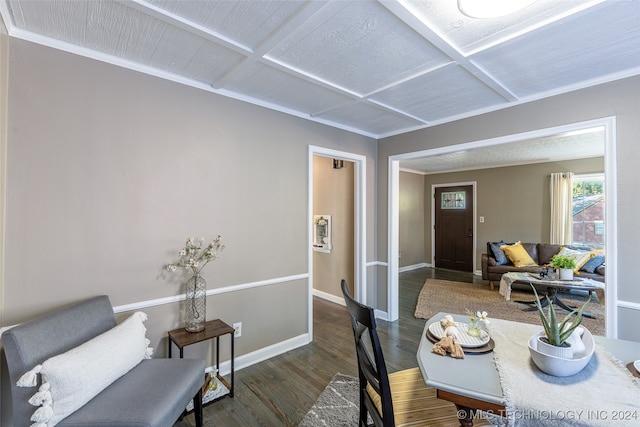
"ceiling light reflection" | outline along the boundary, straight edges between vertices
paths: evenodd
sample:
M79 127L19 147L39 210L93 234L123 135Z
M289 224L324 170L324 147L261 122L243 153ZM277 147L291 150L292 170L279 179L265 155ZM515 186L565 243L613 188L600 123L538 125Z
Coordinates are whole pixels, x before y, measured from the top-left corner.
M493 18L508 15L526 7L537 1L538 0L458 0L458 7L461 12L468 17L481 19L488 18Z

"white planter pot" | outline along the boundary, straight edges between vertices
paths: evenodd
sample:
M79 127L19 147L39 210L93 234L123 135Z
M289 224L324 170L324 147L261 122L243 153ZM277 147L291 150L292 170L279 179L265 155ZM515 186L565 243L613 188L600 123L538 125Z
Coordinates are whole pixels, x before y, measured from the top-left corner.
M573 271L572 269L568 269L560 268L559 271L559 279L562 280L573 280Z
M565 346L555 346L548 343L544 341L542 336L538 336L537 350L541 353L556 357L562 358L569 359L573 358L573 349L569 343L565 342Z
M592 334L585 328L581 338L586 350L578 354L574 354L572 359L563 358L541 353L542 342L538 340L538 336L544 336L544 330L533 335L530 339L528 345L531 357L534 363L541 371L554 376L568 376L573 375L581 371L589 362L595 350L595 344Z

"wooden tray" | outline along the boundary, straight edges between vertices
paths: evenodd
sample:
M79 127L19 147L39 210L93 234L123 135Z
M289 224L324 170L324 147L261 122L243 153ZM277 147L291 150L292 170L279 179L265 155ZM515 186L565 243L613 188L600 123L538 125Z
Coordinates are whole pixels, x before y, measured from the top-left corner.
M490 338L488 343L483 346L479 347L462 347L464 354L482 354L487 353L493 351L495 344L494 339ZM427 329L426 337L432 342L436 343L440 340ZM632 368L634 366L631 364Z
M626 365L626 366L631 373L636 377L640 378L640 373L635 367L633 362L631 362Z

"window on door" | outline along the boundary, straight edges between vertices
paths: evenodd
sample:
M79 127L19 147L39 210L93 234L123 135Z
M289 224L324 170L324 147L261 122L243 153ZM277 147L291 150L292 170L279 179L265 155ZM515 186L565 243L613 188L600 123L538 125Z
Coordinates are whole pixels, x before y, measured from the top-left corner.
M573 230L573 241L574 245L588 246L599 249L604 249L605 239L605 219L604 215L605 209L604 174L592 174L588 175L574 175L572 186Z

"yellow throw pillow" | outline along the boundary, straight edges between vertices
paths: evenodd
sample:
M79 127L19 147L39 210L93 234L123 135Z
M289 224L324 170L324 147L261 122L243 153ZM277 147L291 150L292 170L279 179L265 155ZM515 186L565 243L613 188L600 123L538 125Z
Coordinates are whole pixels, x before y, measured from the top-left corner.
M573 258L576 265L574 272L575 274L579 274L580 268L586 264L590 259L596 255L594 252L581 251L577 250L570 249L565 247L561 247L557 255L561 255Z
M512 262L514 266L518 267L529 266L533 266L538 265L531 257L525 249L520 241L512 245L505 245L500 247L505 253L508 259Z

